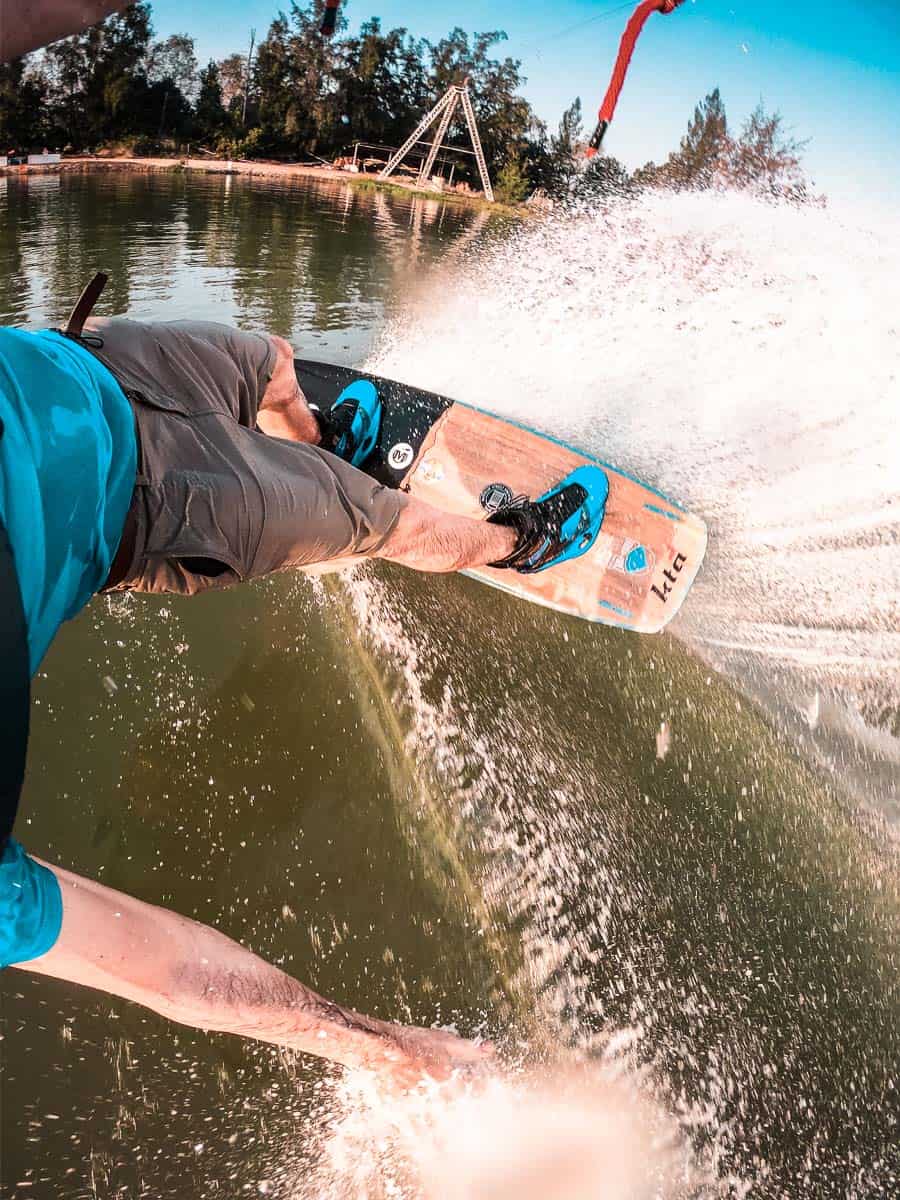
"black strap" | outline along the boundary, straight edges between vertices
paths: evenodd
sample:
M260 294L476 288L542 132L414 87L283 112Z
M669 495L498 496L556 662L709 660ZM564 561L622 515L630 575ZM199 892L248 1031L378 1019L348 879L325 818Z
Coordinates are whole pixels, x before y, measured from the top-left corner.
M0 519L0 850L5 845L14 825L24 776L29 727L30 675L27 630L20 588L11 545L4 524Z
M108 275L99 271L84 288L70 315L63 332L68 336L78 338L82 336L85 322L90 315L108 281Z

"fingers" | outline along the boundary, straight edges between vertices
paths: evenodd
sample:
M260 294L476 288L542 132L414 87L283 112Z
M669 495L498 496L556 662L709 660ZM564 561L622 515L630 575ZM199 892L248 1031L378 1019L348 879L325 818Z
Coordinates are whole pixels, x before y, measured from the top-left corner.
M402 1055L399 1061L395 1060L390 1069L396 1080L405 1082L407 1086L414 1086L424 1078L430 1078L438 1082L443 1082L456 1076L470 1077L493 1067L496 1061L496 1050L493 1043L465 1040L446 1030L398 1027L392 1038Z

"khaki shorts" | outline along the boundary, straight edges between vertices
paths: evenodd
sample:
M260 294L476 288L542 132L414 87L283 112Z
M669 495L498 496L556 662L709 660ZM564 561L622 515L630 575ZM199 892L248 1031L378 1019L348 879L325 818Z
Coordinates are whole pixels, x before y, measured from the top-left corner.
M306 566L348 556L376 554L393 530L407 498L317 447L269 437L255 428L258 409L275 363L275 349L267 337L205 322L152 323L94 319L85 328L104 342L94 353L111 369L133 404L139 445L139 469L124 541L133 542L133 551L117 589L190 594L285 569Z

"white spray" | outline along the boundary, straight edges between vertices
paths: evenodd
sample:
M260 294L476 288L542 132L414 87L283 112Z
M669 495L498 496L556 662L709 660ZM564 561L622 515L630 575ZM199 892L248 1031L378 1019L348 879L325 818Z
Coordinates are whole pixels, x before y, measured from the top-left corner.
M463 399L554 434L643 478L703 516L712 529L708 563L675 628L678 636L806 738L803 750L829 766L849 743L857 771L844 771L858 799L890 817L900 748L894 729L900 700L900 425L897 420L900 239L895 229L850 221L828 210L766 205L738 195L661 196L528 226L463 261L455 254L443 279L416 296L368 365L373 371ZM330 1127L320 1167L298 1194L505 1199L530 1195L642 1197L699 1195L707 1188L742 1196L747 1187L717 1165L728 1158L733 1087L726 1062L708 1068L703 1095L691 1106L657 1090L627 1053L610 1075L610 1046L639 1040L649 1012L634 1011L635 1030L607 1033L598 1063L536 1083L527 1073L463 1095L424 1095L400 1106L354 1095ZM474 834L487 865L478 881L487 902L520 930L527 979L546 1027L562 1038L568 1013L592 1011L589 981L595 946L605 945L608 902L641 907L641 881L621 878L613 827L607 839L588 826L602 779L585 782L528 752L529 780L540 776L541 811L532 815L514 780L523 778L501 741L488 739L457 702L450 673L439 700L430 699L442 670L381 581L362 576L347 585L356 625L400 673L410 759L454 784L452 822L462 842ZM597 901L587 923L573 922L564 899L581 888ZM700 1129L709 1151L702 1164L687 1150L690 1129ZM618 964L626 974L649 966L628 954ZM702 993L684 1004L710 1003Z
M817 208L766 204L738 194L661 194L528 227L442 280L392 330L369 366L380 373L457 397L552 433L639 476L706 518L712 531L707 564L675 630L697 651L809 736L811 752L832 769L838 761L858 797L896 822L898 811L900 655L900 235L896 224Z

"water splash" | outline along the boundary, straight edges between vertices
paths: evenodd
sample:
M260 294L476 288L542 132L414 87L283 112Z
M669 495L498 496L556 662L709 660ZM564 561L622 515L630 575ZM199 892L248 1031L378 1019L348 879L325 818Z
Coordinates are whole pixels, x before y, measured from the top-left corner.
M900 683L900 473L894 398L900 362L894 326L900 245L896 232L822 211L774 207L727 195L662 197L530 227L451 272L392 328L368 369L461 398L560 436L656 484L708 519L712 535L708 565L675 629L676 635L763 705L782 732L784 753L829 768L863 806L889 818L896 812ZM620 779L573 767L558 726L538 737L528 695L521 704L497 663L502 714L495 722L469 703L454 660L402 594L365 575L346 584L353 622L394 678L391 701L404 715L407 752L421 775L420 809L428 809L428 779L437 780L435 821L450 825L489 908L522 936L522 961L512 990L529 1001L548 1038L578 1052L602 1030L614 1037L622 1016L653 1048L640 1056L638 1089L692 1137L695 1154L720 1166L722 1184L742 1191L730 1173L740 1161L767 1194L878 1195L897 1169L864 1144L866 1078L856 1077L853 1098L808 1098L817 1078L798 1049L805 996L792 1000L791 1033L775 1035L756 1010L754 964L718 959L714 984L692 968L685 983L674 973L658 931L641 930L642 916L662 900L642 872L634 822L654 820L650 796L622 798ZM806 1156L782 1162L766 1190L773 1106L786 1110L796 1103L808 1133ZM680 731L667 708L652 712L657 761L677 756ZM715 860L692 883L702 912L717 892ZM739 949L746 915L719 901L718 918ZM786 959L765 984L786 999L797 967ZM733 729L713 726L709 776L731 741ZM736 829L758 788L751 778L734 791ZM796 778L781 766L787 803L805 824ZM853 1145L847 1150L832 1133L843 1111ZM589 1159L595 1187L609 1164L603 1156ZM838 828L823 811L815 818L840 847ZM490 1162L471 1146L475 1168L490 1177ZM779 1059L774 1048L787 1035L796 1047ZM869 871L864 852L853 851L853 870ZM879 859L871 870L877 891L885 868ZM571 1121L578 1109L570 1096L561 1102ZM546 1146L536 1134L529 1146L539 1157ZM461 625L455 635L462 646L473 628ZM457 1159L466 1137L456 1128ZM762 875L760 888L782 887Z
M367 1078L349 1077L336 1090L334 1116L316 1170L299 1185L298 1197L329 1196L368 1200L528 1200L595 1200L600 1183L605 1200L697 1200L701 1197L747 1194L739 1185L726 1184L696 1166L682 1129L661 1107L651 1102L630 1070L618 1064L615 1055L562 1072L536 1074L525 1072L485 1080L480 1084L422 1088L400 1099L384 1097Z
M732 194L653 196L528 228L454 272L390 330L369 368L462 399L551 432L644 478L705 517L712 532L707 564L675 629L680 637L772 711L859 798L893 820L900 819L900 428L896 413L900 370L900 238L895 225L854 213L770 205Z

